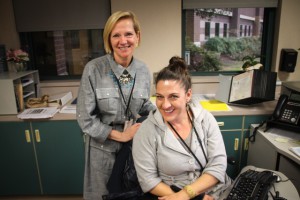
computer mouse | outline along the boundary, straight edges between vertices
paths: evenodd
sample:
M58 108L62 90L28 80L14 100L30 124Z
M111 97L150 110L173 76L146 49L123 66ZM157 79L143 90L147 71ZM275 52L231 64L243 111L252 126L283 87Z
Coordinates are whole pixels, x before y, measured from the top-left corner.
M276 182L280 182L281 181L281 177L277 174L274 172L273 171L273 176L276 176L277 177Z

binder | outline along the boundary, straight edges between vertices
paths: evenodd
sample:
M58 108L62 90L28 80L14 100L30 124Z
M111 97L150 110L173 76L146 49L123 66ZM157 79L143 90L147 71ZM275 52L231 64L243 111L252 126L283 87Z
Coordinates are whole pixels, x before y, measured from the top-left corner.
M248 105L256 104L262 102L274 100L275 96L276 83L277 77L277 72L269 72L255 69L236 75L232 76L231 78L227 78L221 77L218 90L216 94L216 99L224 102L229 104ZM229 86L225 91L224 86Z

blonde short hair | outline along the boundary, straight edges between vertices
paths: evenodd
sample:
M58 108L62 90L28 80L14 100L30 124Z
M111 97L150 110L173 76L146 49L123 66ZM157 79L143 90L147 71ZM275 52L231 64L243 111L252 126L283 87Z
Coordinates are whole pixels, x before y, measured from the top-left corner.
M121 20L122 19L131 19L133 22L133 26L136 34L139 35L139 39L138 44L140 43L141 38L140 34L141 36L140 26L136 16L133 12L129 11L117 11L110 16L105 25L103 34L104 46L106 53L111 53L112 51L112 47L110 41L110 37L111 33L117 22Z

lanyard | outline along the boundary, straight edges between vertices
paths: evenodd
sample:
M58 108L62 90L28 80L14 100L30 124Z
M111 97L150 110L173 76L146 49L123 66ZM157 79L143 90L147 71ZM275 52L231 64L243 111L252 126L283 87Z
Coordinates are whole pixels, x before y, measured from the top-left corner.
M136 75L134 76L134 80L133 85L131 89L130 95L128 101L128 103L126 103L126 100L124 94L123 94L121 86L119 81L116 75L113 73L116 79L117 84L121 94L123 100L126 107L125 114L128 119L130 118L128 114L129 104L130 106L131 99L133 92L133 91L135 84Z
M199 160L190 148L185 142L175 129L169 121L168 123L173 130L180 139L185 146L190 152L196 160L200 166L201 168L200 172L201 171L202 172L204 168L200 161ZM198 133L191 119L189 114L188 114L190 121L192 125L192 130L193 128L197 136L198 142L199 142L203 153L206 161L207 163L208 161L206 154L205 154L203 146Z

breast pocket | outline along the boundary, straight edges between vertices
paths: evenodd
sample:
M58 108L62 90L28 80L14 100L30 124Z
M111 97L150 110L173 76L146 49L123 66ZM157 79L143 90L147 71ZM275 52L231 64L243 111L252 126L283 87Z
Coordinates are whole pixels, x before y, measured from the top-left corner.
M148 90L144 89L135 89L133 93L132 103L131 106L135 112L136 111L138 113L146 99L150 98L149 97Z
M107 113L117 112L119 104L119 95L118 88L97 88L96 91L97 100L99 108L100 108L100 112L109 112Z

